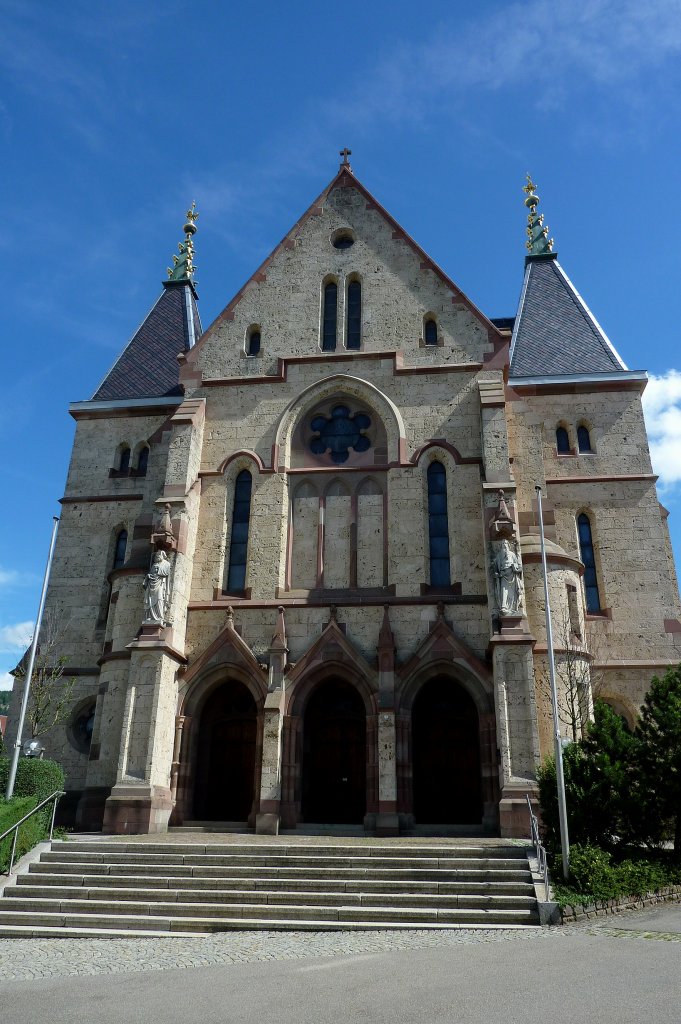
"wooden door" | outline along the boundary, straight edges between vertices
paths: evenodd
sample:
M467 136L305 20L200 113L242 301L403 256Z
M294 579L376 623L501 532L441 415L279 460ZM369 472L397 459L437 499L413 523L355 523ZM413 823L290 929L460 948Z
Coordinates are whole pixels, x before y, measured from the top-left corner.
M362 823L366 808L366 719L363 701L353 686L339 680L331 680L320 685L310 698L305 713L303 727L303 779L302 812L304 821L327 823Z

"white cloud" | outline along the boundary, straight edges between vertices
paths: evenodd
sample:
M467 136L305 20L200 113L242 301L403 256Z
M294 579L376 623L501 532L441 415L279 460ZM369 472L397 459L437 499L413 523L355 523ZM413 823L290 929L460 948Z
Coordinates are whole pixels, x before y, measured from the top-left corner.
M660 376L649 374L649 382L643 396L643 407L649 436L653 468L660 478L661 490L668 490L681 484L681 372L673 369Z
M0 627L0 651L7 653L23 653L31 641L34 625L33 621L26 621Z
M12 690L13 685L14 681L14 677L8 672L2 672L0 675L0 691Z

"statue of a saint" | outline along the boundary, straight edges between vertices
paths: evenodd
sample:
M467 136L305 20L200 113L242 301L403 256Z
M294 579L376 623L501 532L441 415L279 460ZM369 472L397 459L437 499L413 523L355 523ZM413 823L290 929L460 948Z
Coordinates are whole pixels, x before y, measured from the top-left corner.
M520 558L509 540L505 539L495 544L493 568L497 606L501 615L511 615L520 613L522 609L522 570Z
M165 625L167 612L169 579L171 564L164 550L159 550L154 553L150 570L145 577L143 585L145 590L145 622Z

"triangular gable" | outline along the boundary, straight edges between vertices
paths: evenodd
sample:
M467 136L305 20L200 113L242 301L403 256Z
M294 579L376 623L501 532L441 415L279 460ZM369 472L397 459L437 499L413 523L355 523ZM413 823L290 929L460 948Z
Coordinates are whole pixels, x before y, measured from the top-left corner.
M511 344L510 378L627 372L627 368L584 301L553 254L546 257L528 258L522 293Z
M377 674L359 651L348 639L336 621L332 618L323 630L321 634L304 655L296 662L294 667L286 674L287 685L294 683L312 668L330 662L347 663L357 668L369 683L376 686Z
M409 659L399 669L399 677L406 680L416 668L421 668L429 661L445 660L461 664L478 678L490 686L492 685L492 674L490 669L454 632L443 616L439 616L430 632Z
M200 338L202 329L194 292L190 284L166 283L163 292L93 396L93 400L119 400L180 395L178 354L188 352Z
M440 267L427 254L375 198L347 167L342 167L329 184L310 206L206 330L195 350L188 355L188 363L193 362L202 344L222 322L234 320L234 310L251 285L265 282L267 269L279 253L294 246L296 236L302 227L311 217L319 214L330 193L337 188L354 188L365 198L368 209L376 210L392 228L394 238L403 240L420 259L422 269L431 270L452 294L452 301L465 307L483 324L496 348L504 343L504 338L499 330L458 287Z
M243 669L256 678L265 679L267 669L259 663L252 651L235 629L231 617L225 626L211 644L196 660L191 663L183 677L183 684L189 683L195 676L209 668L227 664L235 664Z

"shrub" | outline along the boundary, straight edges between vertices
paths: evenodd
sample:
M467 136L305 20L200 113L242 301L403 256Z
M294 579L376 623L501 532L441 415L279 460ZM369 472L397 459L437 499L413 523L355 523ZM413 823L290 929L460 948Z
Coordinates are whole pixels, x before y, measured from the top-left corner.
M38 801L35 796L16 798L9 802L0 801L0 834L7 830L37 805ZM44 836L45 832L43 823L39 820L43 815L36 814L20 827L15 854L15 862L38 843ZM8 870L12 839L11 835L0 843L0 874Z
M561 906L572 905L582 906L625 897L639 898L649 893L654 893L665 887L681 884L681 867L660 861L638 860L625 860L618 864L613 862L611 853L589 844L582 845L574 844L570 852L570 876L567 884L555 884L554 889L555 898ZM561 873L561 859L559 855L555 860L555 877Z
M62 790L64 785L64 772L60 765L55 761L32 758L20 757L17 768L17 772L14 790L14 796L35 796L39 802L47 797L56 790ZM0 758L0 792L4 793L6 788L10 762L9 758Z

